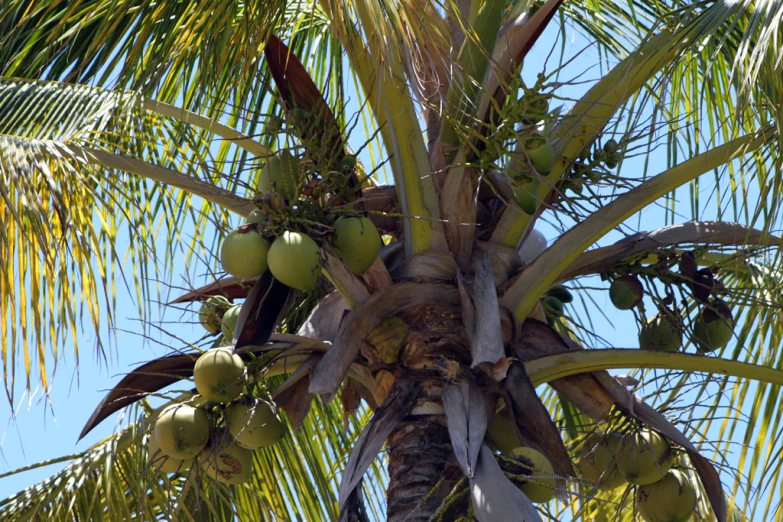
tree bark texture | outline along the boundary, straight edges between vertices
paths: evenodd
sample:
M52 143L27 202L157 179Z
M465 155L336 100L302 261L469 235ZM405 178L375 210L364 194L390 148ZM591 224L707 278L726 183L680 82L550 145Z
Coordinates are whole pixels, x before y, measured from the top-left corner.
M426 522L435 513L454 484L459 478L460 473L456 465L444 417L439 415L408 417L397 427L389 438L389 463L388 468L390 479L387 495L387 518L389 522Z

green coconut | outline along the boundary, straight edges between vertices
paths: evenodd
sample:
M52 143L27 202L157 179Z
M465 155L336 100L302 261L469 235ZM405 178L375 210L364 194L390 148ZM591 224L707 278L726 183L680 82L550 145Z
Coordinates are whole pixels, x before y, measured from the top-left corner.
M619 146L617 141L613 139L610 139L604 144L603 149L606 154L610 155L616 153L616 150L617 152Z
M270 245L253 227L241 227L229 233L223 241L220 253L220 259L223 269L237 279L248 279L255 278L263 274L268 269L267 258Z
M639 342L640 348L644 350L674 352L678 351L682 345L682 331L678 321L671 311L664 310L649 321L642 329L639 335Z
M552 168L554 164L555 154L552 145L540 135L535 135L524 140L523 149L525 154L531 162L538 173L543 174L547 174Z
M733 319L730 307L724 302L716 299L711 302L708 307L701 312L695 322L693 330L693 340L702 352L710 352L725 347L733 337Z
M282 128L283 124L283 119L277 115L273 115L268 118L264 131L270 134L275 134L279 133Z
M506 456L513 456L513 450L523 445L518 437L514 423L504 415L504 411L500 411L495 414L487 427L487 434L490 441L494 447Z
M232 406L229 412L229 432L237 444L245 448L253 450L272 445L280 441L284 436L286 431L284 425L280 419L273 404L267 400L258 399L236 404Z
M543 302L545 308L552 312L553 314L558 316L563 314L564 310L564 303L555 297L550 295L545 297Z
M529 215L533 215L536 211L538 199L537 198L538 183L532 182L519 184L513 186L514 200L522 211Z
M300 107L298 107L293 110L294 121L299 125L307 124L309 114L306 110Z
M229 343L226 345L230 345L234 335L234 331L242 308L240 304L232 306L229 310L227 310L224 314L221 321L221 331L225 339Z
M199 457L199 463L207 477L226 484L240 484L250 480L252 472L252 451L235 444L227 444L229 445L212 446L204 450Z
M148 442L148 456L150 465L155 469L163 473L170 473L181 472L189 468L193 463L194 459L190 458L185 460L177 459L167 456L161 449L155 437L154 430L149 433Z
M544 97L536 95L524 95L521 100L522 109L522 122L528 124L536 124L545 118L548 114L549 108L549 101Z
M221 326L221 319L224 313L231 307L231 303L223 296L212 296L204 301L199 311L199 320L202 326L211 334L216 334L220 332Z
M618 469L628 483L638 485L644 485L651 484L662 479L670 468L673 462L673 454L667 441L656 432L646 429L641 431L635 431L625 434L620 440L617 447L616 462Z
M563 184L563 189L571 190L573 192L578 195L582 194L584 187L584 181L580 179L571 179Z
M245 365L240 356L234 353L231 348L215 348L207 351L200 356L194 367L194 379L196 387L200 395L213 402L226 403L236 399L243 390Z
M526 482L519 487L531 501L537 503L546 503L553 499L555 495L555 484L554 471L551 464L545 456L536 450L528 447L519 447L513 450L514 455L530 472Z
M515 185L523 185L532 182L536 177L527 161L523 155L523 147L521 142L518 142L517 148L506 166L506 171L508 179Z
M334 227L334 245L337 253L350 271L357 275L363 275L376 260L380 252L382 244L378 230L370 219L366 217L352 217L342 216L336 220Z
M154 431L154 436L161 449L167 456L183 460L190 459L197 456L203 449L208 441L210 430L210 424L206 415L202 410L183 404L175 404L165 409L156 421Z
M615 307L621 310L630 310L637 306L641 303L644 292L642 284L636 276L626 275L618 278L613 281L610 286L609 291L610 300Z
M285 200L290 201L295 200L298 195L297 188L297 180L300 174L300 165L299 160L288 151L281 151L276 154L268 158L259 176L257 183L257 189L259 193L272 192L276 192L283 196Z
M569 303L573 302L573 296L571 292L565 287L561 285L558 285L551 288L547 291L547 295L551 296L557 299L563 303Z
M275 278L287 286L304 291L312 290L315 286L321 273L321 266L320 249L316 242L306 235L298 232L287 231L275 240L270 249L268 255L269 268Z
M263 225L266 221L266 217L263 213L260 208L255 208L248 216L246 219L246 224L250 224L254 223L259 225Z
M646 522L687 522L696 509L697 499L696 491L688 477L678 470L670 470L660 481L639 487L636 493L636 508Z
M700 316L695 322L693 330L693 340L702 352L710 352L725 347L729 342L733 335L733 324L729 321L721 319L708 323Z
M357 163L356 156L352 155L347 155L342 158L341 163L341 167L345 170L353 170L356 166Z
M588 440L579 461L578 467L583 477L600 490L613 490L623 485L625 481L616 464L616 457L617 447L623 435L617 433L612 433L607 435L600 435L592 437Z

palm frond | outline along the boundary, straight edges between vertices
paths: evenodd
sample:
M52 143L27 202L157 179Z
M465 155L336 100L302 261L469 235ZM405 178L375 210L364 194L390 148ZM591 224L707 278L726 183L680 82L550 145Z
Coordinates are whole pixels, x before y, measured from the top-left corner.
M184 223L192 223L195 233L188 250L181 248L187 259L202 252L206 225L226 226L228 213L209 201L245 214L252 208L248 201L231 193L252 185L248 175L225 178L210 170L189 151L200 151L214 133L177 121L162 112L177 113L155 103L156 112L148 112L145 100L133 93L53 82L34 82L2 78L0 82L0 177L0 213L3 224L0 235L2 321L0 331L7 397L13 400L15 370L18 360L23 360L28 389L34 366L46 391L51 377L44 363L48 344L56 366L68 337L80 327L84 309L91 327L101 336L112 326L116 283L129 255L135 276L125 283L133 286L141 317L148 317L153 301L165 301L152 281L164 279L178 252L170 246L183 243L178 235ZM157 249L160 235L174 239L163 253ZM232 140L239 135L225 127L211 127ZM118 242L128 243L127 252L118 252ZM254 141L246 137L241 144L249 148ZM79 344L74 336L74 347L78 362ZM208 126L208 122L190 117L197 124ZM201 202L189 195L201 193ZM130 172L150 179L137 179Z

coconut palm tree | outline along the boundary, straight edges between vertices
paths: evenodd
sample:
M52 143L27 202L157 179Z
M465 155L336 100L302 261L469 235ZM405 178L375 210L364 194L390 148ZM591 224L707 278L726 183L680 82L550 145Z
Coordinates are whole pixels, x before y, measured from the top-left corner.
M121 379L87 420L83 435L120 408L129 408L127 427L83 453L59 459L68 466L48 480L0 502L3 520L635 520L671 520L655 511L681 505L698 520L779 520L780 401L777 229L783 184L780 160L783 88L779 72L780 0L611 2L446 0L254 1L8 0L0 6L0 332L7 396L13 402L16 363L23 361L28 389L34 365L46 390L59 350L86 317L96 331L113 322L116 286L134 288L141 319L155 320L157 301L180 307L221 295L242 303L234 328L183 342L186 349L144 364ZM194 394L192 376L200 353L223 345L243 359L246 394L271 398L290 434L252 454L252 473L243 484L227 484L206 465L165 473L149 463L149 436L165 405L185 403L207 412L216 444L229 411ZM283 246L291 233L313 240L318 255L291 249L251 277L225 275L233 254L217 260L234 215L249 220L237 234ZM640 328L640 337L618 347L607 346L596 318L598 283ZM365 238L343 245L336 219L370 219ZM544 70L529 70L542 35L561 33ZM656 204L665 208L664 222L643 225L631 217ZM566 31L574 31L589 44L566 60ZM296 156L296 169L263 170L285 153ZM534 226L545 223L558 235L542 248ZM373 226L384 240L379 253L364 242ZM652 453L649 481L632 469ZM173 279L184 257L187 287ZM127 258L134 272L116 273ZM300 280L314 269L314 286ZM632 369L621 379L608 370Z

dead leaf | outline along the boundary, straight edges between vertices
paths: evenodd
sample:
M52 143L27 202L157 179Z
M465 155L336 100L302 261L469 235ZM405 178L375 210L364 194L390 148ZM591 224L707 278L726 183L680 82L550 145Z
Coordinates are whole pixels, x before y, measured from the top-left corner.
M369 522L369 519L366 513L366 509L364 505L362 488L360 482L351 494L344 508L341 512L339 518L339 522Z
M321 255L324 267L328 273L331 282L345 299L349 306L354 307L365 300L370 296L370 292L363 279L350 272L339 258L334 253L328 245L324 244L321 250Z
M484 256L488 253L490 258L491 271L496 287L501 287L516 273L522 268L522 263L518 251L514 248L508 247L490 242L478 241L474 248L471 261L475 266L482 262Z
M500 313L494 280L492 273L489 252L485 252L485 255L477 267L473 281L467 281L458 269L458 275L459 289L462 303L463 319L471 344L472 367L485 363L495 364L506 356L501 328Z
M488 418L487 404L484 395L478 385L468 379L467 381L459 384L450 384L445 387L442 394L443 404L446 414L447 425L453 449L458 463L467 477L473 477L477 461L487 428Z
M694 244L765 246L780 244L780 238L736 223L720 222L692 222L664 227L648 233L642 233L635 239L624 239L612 245L588 251L581 255L558 277L558 281L570 280L581 276L600 273L612 268L623 258L647 251L680 244Z
M441 216L444 221L444 229L448 245L457 262L458 266L464 270L468 269L473 248L476 225L477 205L476 181L477 177L475 169L464 166L464 152L460 151L454 161L454 166L448 169L440 196Z
M497 382L504 380L507 376L508 371L512 363L518 360L517 358L504 357L494 364L488 363L481 363L479 366L483 371Z
M239 299L246 298L257 279L245 280L240 281L230 276L188 292L168 304L176 304L188 302L205 300L207 297L221 295L231 299Z
M603 386L598 382L593 374L584 373L555 380L547 383L556 390L560 396L574 405L584 414L594 419L605 419L616 402ZM524 361L545 355L552 355L582 348L577 346L570 346L565 338L542 321L529 318L522 324L518 338L512 346L513 352L520 361Z
M333 291L327 295L315 306L310 315L302 325L297 333L302 336L329 342L333 342L337 335L341 323L344 317L350 310L350 308L341 294L337 291Z
M375 379L377 400L382 403L386 398L393 388L396 380L395 376L387 370L381 370L376 373Z
M409 413L419 394L420 386L416 381L408 379L398 379L393 389L384 402L375 412L373 416L364 429L352 450L342 476L339 494L339 507L342 512L354 490L360 483L364 474L378 454L384 443L400 421Z
M278 407L285 411L294 432L298 432L308 413L314 396L308 392L309 384L309 372L279 394L277 392L274 398Z
M384 289L392 285L393 282L385 264L380 256L379 256L365 273L362 277L365 285L371 294Z
M493 453L484 443L481 448L474 475L470 482L472 502L475 514L480 522L512 521L517 522L543 522L532 502L505 475L498 464Z
M343 410L343 431L346 432L348 427L349 419L350 414L358 410L361 403L361 396L358 383L354 380L349 378L346 381L342 389L340 397Z
M273 332L283 311L286 307L292 289L281 283L274 278L270 271L266 271L257 281L247 298L243 304L240 313L234 332L233 344L236 349L251 345L262 345L266 343Z
M363 202L368 213L368 217L375 225L382 234L391 234L398 237L401 232L401 219L399 216L400 212L397 200L396 187L393 185L380 186L370 187L363 189Z

